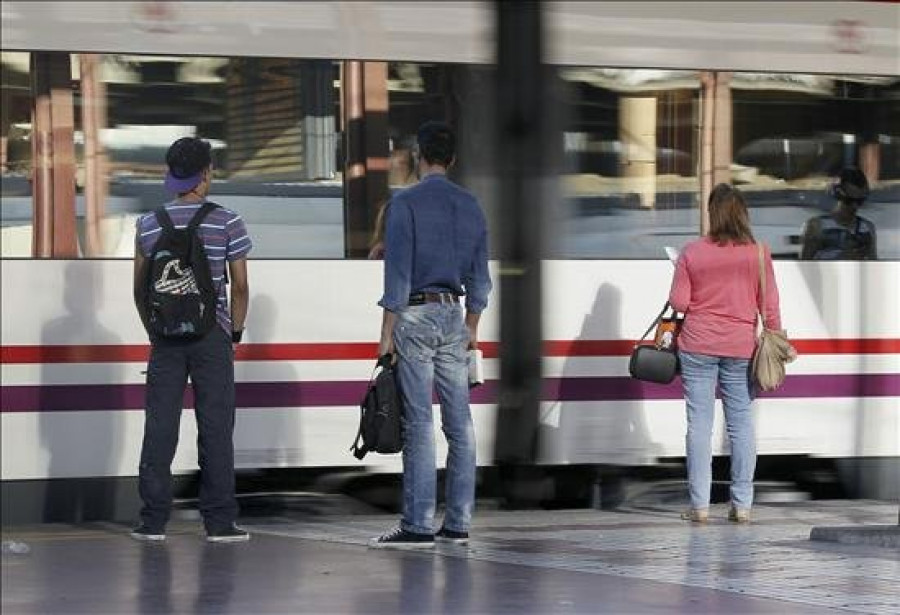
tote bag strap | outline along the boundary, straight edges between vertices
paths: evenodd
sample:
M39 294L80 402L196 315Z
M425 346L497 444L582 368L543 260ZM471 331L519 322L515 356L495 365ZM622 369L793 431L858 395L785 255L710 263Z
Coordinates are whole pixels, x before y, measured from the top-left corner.
M762 243L757 244L759 278L760 290L759 296L760 300L758 307L763 329L766 329L765 315L766 297L766 271L764 255L764 248Z

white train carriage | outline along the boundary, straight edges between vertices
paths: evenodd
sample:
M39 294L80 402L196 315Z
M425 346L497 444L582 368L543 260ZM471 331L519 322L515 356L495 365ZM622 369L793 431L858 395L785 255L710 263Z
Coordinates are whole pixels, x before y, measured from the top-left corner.
M147 343L131 301L131 262L122 259L56 260L6 258L2 260L2 481L136 476L143 424L143 388ZM355 260L250 259L251 305L245 342L237 352L236 464L240 468L355 466L348 449L358 423L357 406L373 364L380 317L381 263ZM3 2L3 50L76 50L82 52L208 56L262 56L345 59L370 58L424 62L490 63L493 19L489 4L472 2L434 3L177 3L9 2ZM657 386L629 380L626 364L631 345L666 298L672 265L660 260L548 260L544 262L544 389L541 419L541 464L644 464L684 454L685 419L679 385ZM759 454L797 454L837 458L900 458L900 261L886 262L776 262L784 322L800 353L783 388L757 401ZM563 65L754 71L773 71L900 76L896 6L882 3L606 3L558 2L548 4L549 61ZM482 323L488 383L472 395L480 465L491 464L495 424L499 288ZM196 470L195 422L186 412L173 472ZM397 472L398 458L371 456L364 461L373 470ZM715 453L727 452L721 422L716 422ZM896 251L896 235L885 234L883 249ZM896 209L883 215L896 222Z
M98 476L128 476L136 473L143 425L143 388L147 344L130 299L130 262L111 260L93 261L4 260L2 264L3 406L3 480ZM358 420L357 406L372 368L379 323L381 266L377 261L250 261L252 296L246 343L237 351L237 394L236 463L242 468L354 465L347 450ZM776 263L784 320L800 353L783 388L757 401L759 454L804 454L833 457L896 457L900 440L900 265L896 263ZM626 375L630 345L665 299L672 266L666 261L545 261L545 386L541 425L544 463L651 463L659 457L683 456L684 412L679 385L660 386L635 382ZM503 299L496 293L482 325L488 384L473 394L479 464L491 464L495 409L497 303ZM174 468L179 472L196 468L195 425L187 413ZM367 457L374 468L397 470L396 457ZM725 442L717 422L716 453L725 452Z

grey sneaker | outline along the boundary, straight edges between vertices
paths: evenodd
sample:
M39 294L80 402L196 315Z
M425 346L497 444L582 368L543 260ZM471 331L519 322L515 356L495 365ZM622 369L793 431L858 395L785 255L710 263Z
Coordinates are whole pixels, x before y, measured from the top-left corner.
M694 523L703 524L707 523L708 519L708 509L689 509L681 514L680 519Z
M728 517L729 521L736 523L743 524L750 524L750 509L739 509L734 506L733 505L730 509Z
M467 545L469 541L469 533L456 531L442 527L435 535L436 541L461 545Z
M216 530L208 530L206 541L214 543L222 543L245 542L250 539L250 533L234 524L230 526Z
M420 534L407 531L399 527L395 527L379 537L371 539L369 543L369 548L388 548L407 549L428 548L433 547L435 543L435 539L433 534Z
M164 530L153 530L142 524L130 532L130 537L136 540L144 542L158 542L165 541L166 537Z

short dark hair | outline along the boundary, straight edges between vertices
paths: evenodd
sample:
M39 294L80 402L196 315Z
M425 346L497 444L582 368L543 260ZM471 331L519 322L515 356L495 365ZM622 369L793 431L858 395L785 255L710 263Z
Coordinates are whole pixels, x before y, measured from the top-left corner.
M427 121L421 125L417 133L417 142L420 155L430 164L436 164L447 167L453 162L456 154L456 139L450 127L446 123L438 121Z
M833 188L833 193L835 197L841 200L862 201L866 199L869 195L869 185L865 174L859 169L855 167L847 167L842 170L837 182Z
M194 176L210 167L212 161L211 156L211 147L209 143L196 137L184 137L175 141L169 148L166 155L166 162L171 174L177 178L188 178Z

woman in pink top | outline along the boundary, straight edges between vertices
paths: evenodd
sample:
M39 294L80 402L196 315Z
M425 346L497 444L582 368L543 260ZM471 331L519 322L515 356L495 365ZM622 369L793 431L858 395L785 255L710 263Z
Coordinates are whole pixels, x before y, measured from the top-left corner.
M718 184L709 197L710 230L708 235L687 245L678 260L669 298L674 309L685 314L684 324L678 339L678 350L687 414L686 454L691 508L682 518L701 523L708 519L711 482L711 441L717 383L722 397L731 452L731 506L729 520L748 523L752 503L756 450L751 404L755 393L750 373L750 360L755 349L759 290L758 248L752 234L746 204L740 192L728 184ZM781 329L778 293L770 255L765 249L766 278L767 282L765 316L769 329Z

